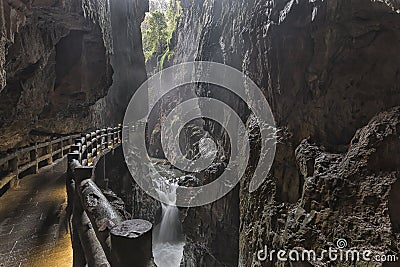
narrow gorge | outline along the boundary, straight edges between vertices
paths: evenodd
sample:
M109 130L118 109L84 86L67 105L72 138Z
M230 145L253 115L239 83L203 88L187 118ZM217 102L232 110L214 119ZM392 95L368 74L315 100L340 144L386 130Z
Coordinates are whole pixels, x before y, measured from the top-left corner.
M121 220L141 219L152 223L152 237L138 247L152 245L151 266L167 267L262 266L399 266L400 232L400 66L400 0L78 0L2 0L1 5L0 74L0 159L26 148L42 143L76 134L95 132L96 141L90 134L88 147L102 138L100 129L119 126L106 131L107 146L99 144L92 158L86 153L88 166L93 163L92 177ZM164 88L190 76L195 80L196 70L175 68L191 62L212 62L227 66L240 72L239 79L249 102L221 86L198 79L192 85L182 82L171 91ZM244 176L223 197L204 205L180 205L180 189L213 184L226 171L231 169L231 163L236 166L245 164ZM242 128L235 128L235 136L224 127L234 120L223 107L211 111L202 100L207 98L226 103L244 126L250 149L248 161L240 148L239 163L230 160L236 148L232 141L241 136ZM114 264L112 244L114 219L98 222L87 214L110 266L145 266L135 262ZM25 182L25 172L16 178L0 189L0 238L11 238L7 226L12 203L1 201ZM251 183L258 164L262 160L263 134L272 128L274 157L271 168L262 172L263 183L253 192ZM274 126L265 127L252 109L265 103L250 93L252 81L259 89L272 111ZM0 241L0 266L37 266L13 257L15 241ZM66 158L82 161L86 142L72 144L68 155L61 149L60 161L68 175ZM190 172L176 164L181 153L187 161L203 159L211 164L197 172ZM70 226L74 260L68 266L91 266L88 259L81 264L76 260L78 253ZM0 164L0 179L11 173L12 159ZM17 158L17 167L32 160L32 152ZM156 185L155 198L138 179ZM178 127L179 121L192 114L200 115ZM237 78L221 76L221 80L236 85ZM181 103L187 103L191 110L174 110ZM131 133L141 130L145 133L142 140ZM180 134L163 133L166 128L179 130ZM76 158L70 156L75 147L82 153ZM222 122L210 118L213 112L221 116ZM132 247L132 256L145 254ZM147 149L144 157L136 144ZM332 249L343 253L331 258ZM179 153L168 151L175 143ZM155 181L153 172L166 181ZM103 231L111 234L103 242ZM201 69L211 77L213 71ZM132 101L139 94L141 102ZM188 197L193 202L196 194Z

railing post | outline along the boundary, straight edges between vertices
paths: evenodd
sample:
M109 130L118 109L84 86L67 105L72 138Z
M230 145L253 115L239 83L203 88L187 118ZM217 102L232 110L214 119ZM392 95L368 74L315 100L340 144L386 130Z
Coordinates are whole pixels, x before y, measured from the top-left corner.
M97 143L96 132L92 132L90 135L90 137L92 145L92 156L93 158L97 156L98 151L97 150Z
M114 127L113 132L113 144L118 144L118 127Z
M112 128L107 128L107 148L112 148Z
M121 123L118 127L118 134L117 132L118 139L118 143L121 144L122 142L122 126Z
M86 134L82 134L81 137L82 147L81 164L85 166L88 164L88 154L87 137L86 139L87 135Z
M71 146L75 144L73 142L73 138L70 134L66 140L67 140L67 143L65 147L69 146L69 149L66 148L64 154L67 154L71 152Z
M78 160L81 165L82 161L82 145L83 144L79 143L75 145L73 145L71 146L70 151L71 151L68 155L69 157L69 154L76 154L79 156L75 159Z
M64 156L64 151L63 140L61 137L60 142L61 156L62 159Z
M87 152L87 165L90 165L92 163L93 159L93 149L92 134L90 133L86 135Z
M38 157L38 152L37 143L35 143L35 147L34 149L30 151L30 160L31 162L35 161L35 169L34 173L37 174L39 170Z
M102 150L107 149L107 129L102 129L101 132L101 144Z
M97 130L96 133L96 138L97 150L97 154L101 154L103 149L102 147L102 143L101 130Z
M15 158L14 158L9 161L9 167L10 173L15 173L15 177L10 181L10 187L13 188L17 187L19 183L19 178L18 161L19 161L18 152Z
M53 141L52 139L49 143L49 144L47 148L47 154L50 156L47 161L48 165L51 165L53 162Z
M96 156L100 154L98 144L98 138L97 129L93 134L94 143L93 147L96 151L95 152Z
M111 136L110 134L111 147L114 147L114 141L115 137L114 132L114 128L111 128Z
M78 152L72 152L74 153L69 153L68 156L68 161L70 164L73 160L77 160L80 164L81 157L81 154Z
M69 145L72 145L70 146L74 145L74 141L72 136L70 136L69 141ZM71 148L70 148L68 152L71 152Z

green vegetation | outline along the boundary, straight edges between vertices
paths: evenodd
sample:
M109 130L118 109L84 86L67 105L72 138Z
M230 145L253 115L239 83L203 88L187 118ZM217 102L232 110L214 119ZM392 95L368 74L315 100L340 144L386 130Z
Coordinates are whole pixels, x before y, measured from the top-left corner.
M156 52L164 51L167 46L168 38L167 28L168 28L165 15L164 13L157 11L153 11L150 15L146 17L146 21L143 23L146 23L147 27L143 32L143 43L146 60Z
M151 57L155 55L160 56L160 67L162 68L166 59L170 59L173 54L173 51L170 51L169 46L170 41L175 30L180 21L180 18L182 11L179 0L170 0L167 11L166 12L160 11L155 11L151 12L146 16L145 20L142 25L143 41L143 47L146 61Z
M165 60L170 60L171 58L174 54L174 52L170 50L169 46L168 46L161 58L160 61L160 68L162 69L164 65Z
M180 23L180 19L182 14L182 9L179 0L170 0L170 1L167 12L166 14L168 27L167 32L169 39L170 40L174 31L179 23Z

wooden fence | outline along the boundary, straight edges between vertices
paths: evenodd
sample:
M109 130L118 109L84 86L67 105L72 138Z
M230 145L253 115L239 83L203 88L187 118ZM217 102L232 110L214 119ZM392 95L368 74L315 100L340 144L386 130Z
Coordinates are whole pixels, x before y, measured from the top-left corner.
M31 146L19 149L15 152L10 154L5 157L0 159L0 189L9 184L12 186L18 184L19 177L26 172L38 173L40 168L52 164L54 160L64 157L67 153L69 153L75 139L81 136L80 134L76 135L72 135L63 137L43 143L37 143Z
M101 179L105 179L105 173L100 177L95 177L97 163L109 153L113 153L115 149L120 149L122 140L122 128L118 127L94 132L80 136L71 147L71 151L68 155L67 187L68 201L67 213L69 217L73 250L73 267L88 266L126 266L145 267L154 266L152 254L152 223L142 220L124 220L108 201L95 181L105 184Z
M62 158L70 152L78 152L82 154L80 162L83 166L87 166L91 164L93 159L104 149L112 146L121 141L121 127L115 127L95 131L87 134L76 134L63 137L42 143L37 143L31 146L19 149L15 152L8 155L0 160L0 189L1 189L8 184L12 185L17 184L20 174L30 171L30 173L38 173L40 168L52 164L54 160Z
M50 165L55 160L68 156L68 164L66 184L68 199L67 213L69 220L73 250L73 267L121 266L149 267L154 265L152 254L152 226L150 222L138 219L134 220L124 220L112 206L94 181L100 181L105 178L103 173L103 177L95 177L95 170L98 162L109 153L113 153L115 149L121 148L122 138L122 126L103 129L84 134L70 135L21 149L0 159L0 189L7 185L13 186L18 183L20 177L25 173L38 173L41 167Z

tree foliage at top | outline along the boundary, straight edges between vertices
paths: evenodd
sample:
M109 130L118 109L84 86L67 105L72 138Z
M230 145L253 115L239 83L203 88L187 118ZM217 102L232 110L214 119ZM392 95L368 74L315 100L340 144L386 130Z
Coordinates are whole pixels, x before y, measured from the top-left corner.
M161 58L165 59L166 54L170 55L168 47L169 42L176 27L179 22L179 20L181 13L181 8L180 4L178 0L170 0L169 4L167 9L162 9L150 12L146 17L142 25L143 40L144 52L146 61L155 54L160 55L165 55Z
M146 59L155 53L164 51L166 48L168 42L167 21L164 13L157 11L153 11L150 15L146 17L145 23L147 24L145 29L143 32L143 37L144 51Z

